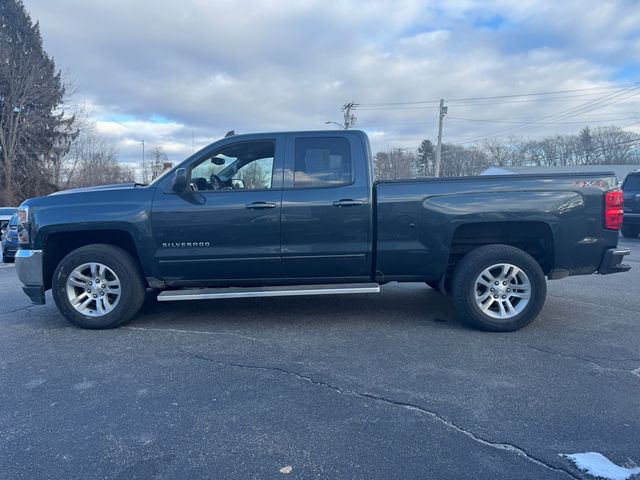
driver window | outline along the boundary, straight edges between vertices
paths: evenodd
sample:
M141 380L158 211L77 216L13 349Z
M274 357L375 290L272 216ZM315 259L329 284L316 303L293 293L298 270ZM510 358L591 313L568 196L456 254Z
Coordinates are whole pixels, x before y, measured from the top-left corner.
M246 142L229 145L218 151L209 155L192 167L190 178L190 186L192 190L197 191L253 190L272 189L275 143L268 141L260 141L258 142Z

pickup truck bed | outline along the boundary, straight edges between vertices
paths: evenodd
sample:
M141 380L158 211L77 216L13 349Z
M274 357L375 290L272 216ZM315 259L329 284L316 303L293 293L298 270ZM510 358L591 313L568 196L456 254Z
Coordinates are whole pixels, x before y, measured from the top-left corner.
M284 132L227 136L196 153L150 185L117 185L67 191L26 201L20 208L19 247L15 263L25 291L35 303L44 303L44 292L50 288L61 312L74 324L89 328L109 328L126 322L140 309L147 287L160 291L159 300L376 292L387 282L424 282L452 295L461 319L482 329L505 331L520 328L534 319L544 304L547 279L559 279L570 275L624 272L630 268L620 262L630 251L617 247L619 229L623 220L622 196L613 173L465 177L373 182L373 166L368 139L362 131Z
M508 237L508 243L529 252L542 266L546 274L553 279L570 275L591 274L599 269L604 251L617 245L618 231L602 229L602 188L615 188L614 174L608 171L590 174L545 174L471 177L386 181L376 183L377 253L376 267L387 279L412 281L439 280L456 260L478 246L503 242Z

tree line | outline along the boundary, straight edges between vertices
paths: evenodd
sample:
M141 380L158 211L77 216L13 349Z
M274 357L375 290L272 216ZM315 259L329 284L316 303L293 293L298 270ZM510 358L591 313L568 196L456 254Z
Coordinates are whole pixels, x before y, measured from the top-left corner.
M506 167L599 165L640 164L640 136L617 126L611 126L592 128L586 126L576 134L555 135L538 139L529 139L512 136L505 139L489 139L481 143L468 146L443 142L441 160L441 176L458 176L477 175L491 166ZM377 179L393 179L435 176L435 145L427 138L416 149L394 148L378 152L374 156L375 173Z

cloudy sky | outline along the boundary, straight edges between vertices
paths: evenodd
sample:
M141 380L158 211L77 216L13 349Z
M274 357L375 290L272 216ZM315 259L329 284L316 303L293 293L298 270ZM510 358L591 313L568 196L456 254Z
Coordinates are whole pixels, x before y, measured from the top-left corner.
M192 135L198 149L233 129L240 132L329 128L324 121L342 121L340 107L347 101L357 101L357 125L371 135L374 150L398 146L415 147L422 138L435 138L437 127L436 101L443 97L450 108L444 130L444 141L473 143L484 138L511 135L535 136L576 131L587 123L593 126L615 124L640 132L640 84L640 35L640 9L637 0L482 0L415 1L223 0L24 0L25 6L40 23L46 49L78 85L74 101L90 103L98 122L98 130L118 141L122 161L138 162L143 139L147 146L161 145L175 162L192 153ZM544 92L562 92L549 95L477 99Z

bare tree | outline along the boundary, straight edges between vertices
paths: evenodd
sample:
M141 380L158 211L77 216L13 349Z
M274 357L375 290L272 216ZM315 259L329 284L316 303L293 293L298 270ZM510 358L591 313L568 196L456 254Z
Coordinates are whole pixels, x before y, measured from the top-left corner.
M443 144L442 155L442 165L441 173L444 177L476 175L491 165L487 158L486 153L477 147L465 147L460 145L450 144Z
M73 145L66 163L67 168L62 174L62 182L65 188L85 187L108 184L134 182L133 168L120 164L117 159L117 148L111 140L99 137L95 133L91 132L81 136Z
M638 151L638 145L633 143L633 140L640 140L639 136L616 126L610 126L606 127L597 127L592 130L592 139L594 146L595 153L598 159L597 163L606 165L617 164L627 164L640 162L640 155Z
M146 152L145 173L144 178L149 179L150 182L160 176L164 171L164 165L170 161L162 146L155 146L154 148Z
M377 179L404 179L413 177L414 166L416 162L414 153L409 152L401 148L394 148L384 152L379 152L374 156L375 174Z

